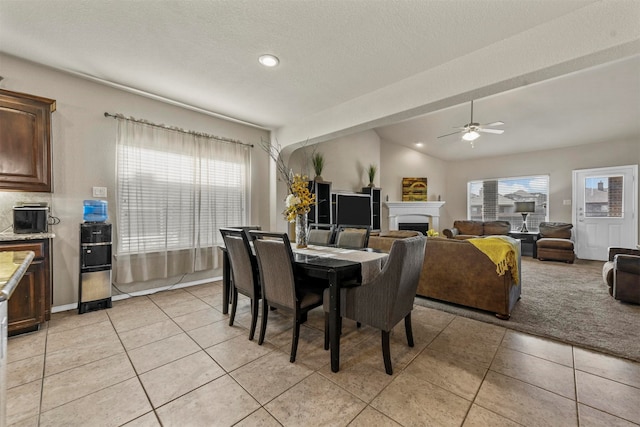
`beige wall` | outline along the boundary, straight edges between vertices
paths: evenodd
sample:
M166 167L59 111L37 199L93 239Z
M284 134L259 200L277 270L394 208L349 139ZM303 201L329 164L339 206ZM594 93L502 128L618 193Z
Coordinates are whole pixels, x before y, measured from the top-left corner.
M380 139L374 131L369 130L346 137L336 139L313 146L306 146L295 151L290 158L290 165L295 172L301 171L311 177L315 176L309 160L314 149L325 155L325 166L322 173L324 180L332 182L332 190L339 190L353 192L358 192L370 182L366 171L370 164L378 165L378 172L374 181L378 186L382 175L381 166L381 146Z
M104 112L120 113L163 123L237 139L256 145L252 152L252 193L250 222L268 227L274 218L278 229L285 230L287 225L280 213L284 208L283 188L278 188L275 212L270 213L270 177L267 154L259 148L259 140L269 138L268 132L184 109L49 69L5 55L0 55L3 78L1 88L57 99L57 110L53 115L53 156L54 194L0 193L0 228L7 226L1 220L9 216L12 205L17 200L50 200L53 214L61 219L61 223L51 228L57 234L53 246L54 306L70 304L77 300L78 270L78 225L82 220L82 200L92 198L91 186L108 187L110 220L114 221L115 195L115 120L103 117ZM317 149L327 157L323 178L331 182L334 190L357 191L369 183L365 170L371 162L380 166L374 183L382 188L382 200L401 201L401 181L403 177L428 177L429 200L437 200L438 196L445 202L439 228L450 226L455 218L466 218L466 184L469 180L540 174L550 174L551 182L549 207L551 220L571 222L571 206L563 206L562 200L571 199L572 170L640 163L640 143L633 141L604 142L587 146L469 161L447 162L420 153L409 148L382 141L374 131L369 130L321 143ZM293 169L304 173L303 164L311 150L307 147L292 153L290 164ZM383 209L382 229L388 229L387 212ZM146 283L143 288L163 286L168 283ZM217 270L206 274L220 274ZM313 175L309 166L306 173Z
M53 241L53 267L54 307L77 302L79 258L78 237L79 224L82 220L82 200L92 198L92 186L103 186L108 188L109 222L115 222L115 142L116 120L102 116L104 112L119 113L151 121L236 139L256 145L252 152L252 166L251 177L254 197L251 202L251 223L269 224L269 207L268 192L262 190L264 182L268 182L268 157L259 147L260 138L269 139L269 132L217 118L120 90L0 54L3 80L0 86L4 89L55 99L57 103L57 110L52 117L52 128L54 193L42 195L45 200L50 197L53 214L61 219L60 224L51 228L57 237ZM20 195L0 193L0 211L4 213L10 211L14 200ZM165 283L146 283L135 289L128 287L128 292L176 283L170 280ZM25 198L38 199L34 194L25 194ZM219 275L218 271L206 273L210 276Z
M446 169L446 186L448 213L452 220L466 218L466 196L467 182L471 180L550 174L549 217L550 221L572 222L572 206L563 205L563 200L572 200L572 171L576 169L584 169L615 166L640 164L640 141L616 141L598 143L574 147L505 156L500 157L453 162L449 162ZM453 222L441 222L443 227L450 226Z
M427 178L427 195L429 201L437 201L439 196L445 203L441 209L440 228L446 227L449 223L447 215L448 209L448 198L446 190L446 175L447 163L443 161L416 151L401 145L385 142L381 146L382 176L381 186L382 190L382 200L397 201L402 201L402 179L409 177ZM382 230L388 230L388 210L383 206L382 213Z
M455 219L466 218L466 200L467 182L471 180L550 174L549 216L551 221L572 222L572 207L563 205L563 200L570 200L572 196L572 170L580 169L640 164L640 143L636 141L626 141L604 142L582 146L520 154L499 157L447 162L418 152L406 147L379 140L380 181L375 183L382 187L382 200L401 201L401 183L403 177L428 177L428 200L433 201L438 200L438 195L445 203L441 212L440 229L450 227ZM338 167L323 172L323 177L327 180L340 183L347 182L352 172L347 166L351 161L348 156L357 157L360 152L368 152L374 148L361 147L350 153L344 150L357 142L362 143L366 142L362 134L357 134L352 137L346 137L319 144L318 149L330 159L339 158ZM382 230L388 230L388 212L383 208ZM371 131L365 131L366 135L370 135Z

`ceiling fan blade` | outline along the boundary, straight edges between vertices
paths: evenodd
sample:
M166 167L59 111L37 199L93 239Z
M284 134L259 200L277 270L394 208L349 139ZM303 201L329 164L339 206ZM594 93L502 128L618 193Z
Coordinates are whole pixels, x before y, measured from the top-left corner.
M437 138L440 138L452 135L462 133L459 131L455 131L457 132L454 132L438 136Z
M505 124L505 123L501 121L497 121L495 122L494 122L486 124L482 124L481 126L500 126Z
M482 128L478 129L478 132L489 133L496 134L500 134L504 133L504 130L500 129L485 129Z

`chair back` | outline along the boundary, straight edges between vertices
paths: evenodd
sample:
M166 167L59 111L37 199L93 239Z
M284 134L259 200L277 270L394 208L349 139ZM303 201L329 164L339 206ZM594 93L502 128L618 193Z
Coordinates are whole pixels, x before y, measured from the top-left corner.
M293 254L287 233L276 233L256 231L250 231L258 263L261 280L263 297L271 305L281 306L289 308L296 308L296 300L295 279L293 266L294 261Z
M252 254L247 232L241 229L225 228L219 228L221 233L228 253L229 261L233 278L233 284L240 292L252 298L259 297L259 280L257 263Z
M369 284L362 284L362 297L366 293L365 289L370 285L372 292L368 295L369 301L360 301L354 309L358 311L357 318L370 325L388 331L412 310L424 258L427 239L425 236L417 236L404 239L398 239L393 242L388 258L379 275Z
M335 227L333 224L320 224L314 223L309 226L308 239L308 244L317 245L321 245L326 246L332 244L334 239Z
M367 248L371 228L370 226L352 225L338 225L336 235L336 246L340 247L357 248Z
M245 232L249 241L251 241L251 238L248 233L251 230L261 230L261 226L257 225L248 225L246 226L231 226L225 227L223 228L230 229L239 229Z

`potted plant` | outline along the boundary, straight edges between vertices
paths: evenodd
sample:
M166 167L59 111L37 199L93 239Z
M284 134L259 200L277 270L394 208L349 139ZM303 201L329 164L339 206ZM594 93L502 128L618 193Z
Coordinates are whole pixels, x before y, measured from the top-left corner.
M314 179L317 181L323 181L323 179L321 175L324 167L324 157L322 153L318 152L314 152L312 155L311 160L312 164L315 174L316 175Z
M369 187L374 187L374 180L377 170L377 166L374 164L370 164L367 170L368 175L369 179Z

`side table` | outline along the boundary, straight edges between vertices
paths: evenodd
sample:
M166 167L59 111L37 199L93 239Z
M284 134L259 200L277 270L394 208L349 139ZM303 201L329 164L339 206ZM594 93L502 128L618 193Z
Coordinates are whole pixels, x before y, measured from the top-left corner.
M516 231L508 233L509 236L521 241L522 255L527 256L532 256L533 258L537 258L537 246L536 241L540 238L540 234L537 232L519 232Z

